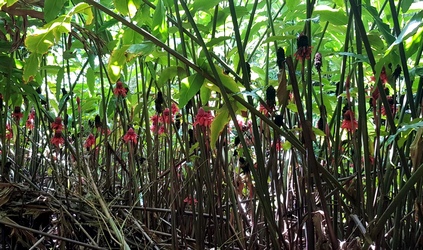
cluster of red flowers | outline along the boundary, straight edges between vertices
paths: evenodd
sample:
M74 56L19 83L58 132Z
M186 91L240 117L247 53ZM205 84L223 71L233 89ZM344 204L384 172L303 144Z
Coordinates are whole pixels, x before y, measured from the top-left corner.
M114 90L113 91L114 95L124 97L126 97L128 90L124 87L122 82L120 81L119 80L116 84L116 86Z
M199 125L205 127L210 127L212 122L214 118L210 111L206 111L201 107L200 107L195 118L194 127L197 125Z
M6 125L6 134L5 136L7 140L9 140L13 138L13 129L12 129L10 124L8 122Z
M169 124L174 121L175 115L179 112L179 108L177 107L176 103L172 103L170 110L169 108L164 109L162 113L153 115L150 119L152 123L151 127L150 128L151 131L158 134L162 134L166 132L166 128L165 124Z
M15 119L16 123L19 123L20 119L22 119L23 115L22 111L21 113L21 108L20 106L16 106L14 109L14 112L12 113L12 117Z
M302 34L301 33L297 39L297 50L295 53L296 59L302 62L307 59L310 59L312 48L309 44L308 38L306 35Z
M95 136L91 133L90 133L86 140L84 144L84 147L88 149L87 150L91 149L93 145L94 147L96 139Z
M345 111L343 115L344 119L341 126L342 129L347 129L347 131L352 132L354 132L358 127L358 123L354 116L354 112L348 109L348 110Z
M130 142L134 144L138 143L137 142L137 137L138 137L134 130L132 129L134 128L130 128L126 133L123 138L123 139L125 142L126 143Z
M54 132L54 135L51 140L51 143L57 147L60 147L60 145L64 144L64 140L62 132L63 126L64 128L61 117L56 117L54 122L51 125L52 128Z
M35 110L31 110L31 111L28 117L25 125L27 129L31 130L34 129L34 124L35 114Z

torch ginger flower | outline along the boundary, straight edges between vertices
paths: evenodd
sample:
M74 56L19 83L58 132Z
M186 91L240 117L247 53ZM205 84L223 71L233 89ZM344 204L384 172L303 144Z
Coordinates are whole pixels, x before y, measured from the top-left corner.
M85 147L88 149L90 149L95 143L96 138L95 137L93 134L90 134L87 138L84 144L84 148Z
M126 143L131 142L135 144L137 143L137 135L134 131L133 128L130 128L124 136L123 139L125 142Z
M347 110L344 114L344 119L341 126L342 129L347 129L347 131L352 132L354 132L358 127L358 123L354 116L354 112L350 110Z
M61 130L56 130L54 136L51 140L51 143L57 147L58 147L63 144L64 144L64 138L63 138Z
M214 117L213 116L210 111L206 111L201 107L200 107L196 116L195 121L193 125L196 126L197 124L201 126L207 127L211 127L210 126L212 122Z
M113 91L114 95L119 96L126 97L127 91L126 87L125 89L122 82L120 81L119 80L116 84L116 86L114 90Z

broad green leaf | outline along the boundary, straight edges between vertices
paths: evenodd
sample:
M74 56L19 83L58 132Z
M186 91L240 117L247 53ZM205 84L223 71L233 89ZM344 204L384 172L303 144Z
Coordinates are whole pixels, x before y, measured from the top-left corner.
M90 25L92 22L94 17L92 11L92 7L86 3L80 3L76 5L75 5L70 12L69 16L70 15L72 16L76 14L82 14L86 15L85 25Z
M215 65L215 66L217 69L219 77L224 87L225 87L231 91L232 93L236 93L240 92L240 88L243 87L240 83L235 82L235 81L231 76L224 74L222 70L219 70L219 66Z
M153 15L153 33L155 36L164 38L167 37L167 32L166 11L162 0L159 0Z
M210 144L213 150L216 146L216 142L220 134L229 122L231 118L229 114L229 111L226 105L222 106L217 112L217 114L214 119L211 125Z
M360 54L356 54L351 52L339 52L338 54L342 56L348 56L353 57L363 62L369 62L369 61L368 57Z
M150 42L143 42L145 43L137 44L131 44L127 50L128 56L128 61L133 59L135 57L143 56L148 55L152 52L154 51L154 44Z
M406 25L398 36L396 40L395 40L387 51L386 54L390 53L390 52L396 44L397 45L402 42L409 37L415 34L419 28L423 26L423 20L422 22L423 16L423 11L422 11L417 14L413 16L413 17Z
M127 49L129 48L129 45L125 45L120 48L113 51L111 57L110 57L107 69L109 77L111 82L116 82L121 76L121 71L122 69L125 65L127 61L126 54Z
M116 9L119 13L125 16L129 14L128 1L129 0L115 0L113 1Z
M294 39L296 39L296 36L294 35L289 35L285 36L271 36L267 38L263 41L263 43L267 43L277 41L284 41Z
M178 75L182 75L184 73L184 69L182 67L178 66L171 66L162 70L159 76L159 78L157 82L158 87L163 87L166 82L167 81L171 79L172 79Z
M63 6L66 1L67 0L45 0L44 5L44 17L46 22L49 22L56 18L57 16L61 11Z
M324 21L328 21L330 23L334 25L346 25L348 20L348 18L345 12L341 9L334 9L326 5L319 5L317 6L316 6L313 12L314 17L315 16L320 16L320 20Z
M211 96L211 90L205 86L203 85L200 89L200 97L203 104L207 103L209 100Z
M95 94L95 74L94 70L90 67L87 69L86 76L88 89L90 93L91 97L92 96Z
M203 76L199 74L194 74L190 76L185 78L181 81L181 85L179 101L179 108L183 108L197 93L200 89L203 84L204 80Z
M61 89L62 83L64 76L64 67L60 67L60 69L58 71L56 80L56 96L56 100L59 100L60 98L60 94L61 92L57 90Z
M415 0L405 0L401 1L401 9L403 13L406 13L407 12L414 1Z
M192 5L192 13L195 13L200 10L206 11L214 7L222 1L219 0L195 0Z
M8 7L9 7L16 3L17 2L19 1L17 0L0 0L0 8L5 5Z
M220 43L229 39L232 39L232 37L228 36L220 36L222 37L213 38L208 42L206 44L207 47L211 47L217 45L215 44L220 44Z
M40 55L36 53L31 53L29 57L25 60L24 71L23 78L25 83L26 82L32 81L30 80L33 79L38 72L39 60L41 55Z
M395 37L391 34L392 32L390 27L388 23L383 22L383 21L380 17L378 12L376 8L372 6L368 5L364 5L364 7L373 18L378 27L378 29L386 40L387 44L390 44L394 42L395 41Z

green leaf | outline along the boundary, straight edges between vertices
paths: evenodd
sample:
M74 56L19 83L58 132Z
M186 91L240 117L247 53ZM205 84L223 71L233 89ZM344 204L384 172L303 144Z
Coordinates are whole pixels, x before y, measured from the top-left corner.
M179 108L183 108L197 93L200 89L203 84L204 80L203 76L199 74L194 74L190 76L185 78L181 81L181 85L179 101Z
M120 48L113 51L111 57L110 57L107 69L109 77L111 82L116 82L121 76L121 71L124 66L125 66L126 62L126 52L129 47L129 45L125 45Z
M218 0L197 0L192 3L192 8L191 12L194 13L195 13L200 10L206 11L214 7L222 1Z
M337 54L344 56L348 56L353 57L359 60L360 61L365 62L369 62L369 61L368 57L361 54L357 54L350 52L340 52Z
M226 105L222 106L217 112L217 114L213 121L211 125L210 144L213 150L216 146L216 142L220 134L231 119L230 114L229 116L229 111Z
M392 43L391 47L388 49L387 53L388 53L392 50L393 46L397 45L402 42L409 37L415 34L417 31L423 24L422 17L423 19L423 11L422 11L417 14L413 16L413 17L406 25L398 36L396 40Z
M57 91L59 90L63 87L60 86L62 86L62 82L64 77L64 67L60 67L60 69L58 71L56 81L56 100L59 100L60 99L60 95L61 91Z
M92 22L94 17L93 15L91 6L86 3L79 3L73 7L69 15L74 16L72 15L78 14L82 14L86 15L85 24L86 25L90 25Z
M219 77L224 87L225 87L231 91L233 93L238 93L240 92L240 88L243 87L240 83L235 82L235 80L230 76L223 73L223 70L219 70L220 67L216 65L215 66L217 69Z
M320 16L320 20L324 21L328 21L330 23L334 25L345 25L347 24L348 18L345 12L341 9L334 9L326 5L318 5L313 12L313 16Z
M159 78L157 82L158 87L163 87L166 82L167 81L174 78L175 76L184 74L184 70L182 67L178 66L171 66L162 70L160 74Z
M271 36L267 38L263 41L263 43L267 43L277 41L283 41L295 39L297 37L294 35L288 35L286 36Z
M378 27L378 29L386 40L387 44L390 44L394 42L395 41L395 37L391 34L391 29L388 23L383 22L383 21L380 17L378 12L376 8L372 6L368 5L364 5L364 7L373 18Z
M200 97L203 104L207 103L209 100L211 96L211 90L205 86L202 86L200 89Z
M36 53L31 53L28 59L26 60L25 61L23 78L24 80L24 82L28 82L38 73L39 61L41 55L40 55Z
M92 97L95 93L95 74L94 70L90 67L89 69L88 67L86 74L87 84L89 91Z
M220 43L229 39L232 39L232 37L228 36L220 36L222 37L213 38L208 42L206 44L207 47L211 47L217 45L215 44L220 44Z
M402 1L401 2L401 9L403 13L406 13L409 9L411 5L414 1L415 0L404 0Z
M129 14L128 4L128 0L113 0L116 10L121 14L125 16Z
M56 18L57 16L61 11L63 6L66 1L67 0L45 0L44 5L44 17L46 22L49 22Z
M163 38L167 37L168 30L167 29L166 14L166 10L165 8L162 0L159 0L153 15L153 35Z
M152 52L154 51L154 44L150 42L143 42L145 43L137 44L131 44L127 50L128 56L128 61L132 60L134 57L138 57L148 55Z

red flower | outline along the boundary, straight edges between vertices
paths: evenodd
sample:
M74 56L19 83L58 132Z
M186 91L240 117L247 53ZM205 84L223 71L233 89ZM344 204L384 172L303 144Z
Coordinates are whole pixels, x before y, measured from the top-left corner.
M185 198L183 202L188 204L191 205L194 203L195 204L199 202L194 198L194 199L190 196L189 196Z
M261 113L267 116L269 111L268 110L264 105L260 103L259 109L260 113Z
M172 114L175 115L179 110L179 109L176 103L172 103L171 108Z
M312 50L312 47L310 46L309 45L307 36L301 33L297 39L297 50L295 53L296 58L302 62L306 59L310 59L311 54Z
M81 101L79 97L77 97L76 100L78 108L78 111L81 112Z
M51 126L53 130L61 131L63 128L63 126L61 117L56 117L54 122L53 122Z
M84 144L84 148L85 146L88 150L89 149L94 145L95 145L96 138L95 137L93 134L90 134L87 138Z
M355 131L358 127L358 123L355 119L354 117L354 113L350 110L347 110L344 114L344 119L341 126L342 129L347 129L347 131L351 132Z
M21 111L21 107L19 106L15 106L14 111L12 114L12 118L13 116L18 123L23 116L23 113Z
M159 124L159 121L160 123L162 119L161 117L157 115L153 115L150 119L152 121L152 125L155 126Z
M170 112L169 108L167 108L162 112L163 122L165 123L169 123L173 120L172 117L171 110Z
M123 139L125 142L126 143L131 142L135 144L137 143L137 135L134 131L133 128L130 128L124 136Z
M31 119L27 119L26 124L25 123L26 128L30 130L34 129L34 127L33 120Z
M125 89L122 82L120 81L119 80L116 84L116 86L113 92L114 92L115 95L119 96L126 97L127 91L126 87Z
M61 130L56 130L54 136L51 140L51 143L57 147L58 147L63 144L64 144L64 138L63 138Z
M201 107L200 107L196 116L195 121L193 125L196 126L197 124L201 126L209 127L210 126L212 122L214 117L213 116L210 111L203 111L205 110Z
M9 140L13 138L13 129L12 129L10 124L6 124L6 139Z
M35 119L35 110L32 109L28 117L28 119L33 119L31 120Z

